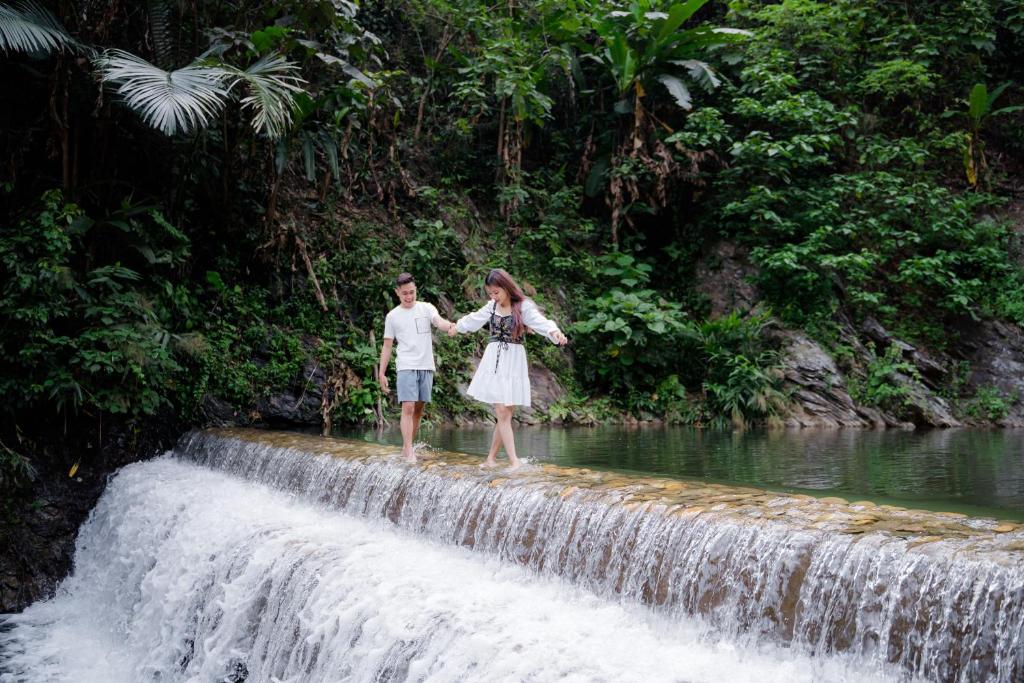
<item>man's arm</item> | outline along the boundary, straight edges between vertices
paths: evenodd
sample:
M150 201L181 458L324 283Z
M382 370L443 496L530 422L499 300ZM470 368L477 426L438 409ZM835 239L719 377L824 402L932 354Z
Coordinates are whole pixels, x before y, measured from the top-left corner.
M391 358L393 342L392 338L385 337L383 341L378 368L378 380L382 390L385 394L389 392L389 385L387 375L387 369Z
M445 319L437 313L435 313L432 319L433 325L439 329L447 332L450 336L454 336L455 332L455 323Z

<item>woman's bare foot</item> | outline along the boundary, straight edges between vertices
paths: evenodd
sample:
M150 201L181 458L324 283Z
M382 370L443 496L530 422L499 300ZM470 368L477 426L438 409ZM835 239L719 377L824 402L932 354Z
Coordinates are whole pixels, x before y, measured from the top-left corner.
M522 461L518 459L510 460L510 464L508 468L509 471L514 471L518 469L523 465Z
M417 461L416 455L414 450L410 449L407 451L403 449L401 455L404 461L408 463L416 463Z
M478 466L483 469L488 469L493 468L497 466L497 462L491 459L487 459Z

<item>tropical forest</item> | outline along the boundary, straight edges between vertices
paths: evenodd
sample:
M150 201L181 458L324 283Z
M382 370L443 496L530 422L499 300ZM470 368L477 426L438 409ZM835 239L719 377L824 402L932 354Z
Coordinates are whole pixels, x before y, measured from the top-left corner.
M1024 6L1019 0L892 1L870 0L146 0L0 0L0 571L0 612L17 612L52 595L71 570L87 566L84 522L98 525L105 503L145 459L176 447L205 463L212 428L267 430L269 440L389 432L398 445L403 403L378 378L387 313L398 305L396 276L411 273L420 299L453 323L488 302L485 280L494 268L506 270L569 340L561 346L533 333L524 338L534 399L512 417L522 450L572 449L574 436L530 440L533 434L655 433L659 451L710 440L762 469L768 451L788 458L792 439L966 439L1013 472L993 496L1014 535L1024 518L1024 471L1014 429L1024 427ZM427 647L378 669L319 669L325 655L310 656L300 677L269 669L273 656L207 656L223 669L199 669L201 634L159 645L181 672L159 680L564 680L634 680L569 661L563 670L431 668L437 678L415 673ZM970 656L960 647L973 627L915 650L910 631L928 615L894 627L884 664L929 680L1021 680L1021 641L992 641ZM433 333L433 395L422 421L431 430L491 429L492 409L466 393L489 340L483 335ZM790 645L805 637L797 614L775 630L749 625L789 610L786 600L722 618L726 597L672 597L675 584L636 580L638 601L701 614L718 628ZM847 621L841 635L807 637L808 651L874 656ZM0 617L0 680L94 680L24 675L18 648ZM1024 618L1019 584L996 604ZM588 488L579 479L551 497L571 503ZM808 680L865 680L856 675L816 669ZM914 522L915 535L974 534ZM621 601L634 584L621 576L606 588ZM542 573L571 555L534 555ZM757 484L733 469L706 479ZM800 496L815 487L802 479L778 484ZM929 471L908 454L900 467ZM537 547L541 524L520 549ZM689 474L669 462L659 475ZM958 488L974 466L959 464Z

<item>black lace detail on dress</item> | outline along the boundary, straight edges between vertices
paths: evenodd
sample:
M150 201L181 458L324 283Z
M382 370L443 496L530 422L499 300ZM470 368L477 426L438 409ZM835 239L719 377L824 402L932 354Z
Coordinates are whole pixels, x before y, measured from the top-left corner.
M498 342L498 347L494 372L497 373L502 350L508 350L509 344L522 344L522 337L514 338L512 333L513 325L513 318L511 314L503 316L496 314L496 300L492 305L491 315L489 321L490 342Z

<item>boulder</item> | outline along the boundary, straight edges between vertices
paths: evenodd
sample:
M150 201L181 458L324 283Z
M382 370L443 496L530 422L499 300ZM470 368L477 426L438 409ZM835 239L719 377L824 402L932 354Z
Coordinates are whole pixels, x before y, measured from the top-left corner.
M546 413L551 406L565 397L567 393L565 389L560 383L554 373L546 367L532 362L529 367L529 373L531 389L531 407L518 410L518 419L525 424L535 424L540 421L538 413Z
M964 424L955 416L949 403L936 392L948 385L953 359L943 354L935 354L920 349L894 336L875 319L869 316L860 325L861 332L874 346L874 354L862 345L855 348L860 373L864 373L862 368L894 346L899 352L901 358L913 365L916 372L911 375L904 373L895 373L891 380L907 389L907 399L903 414L913 425L933 427L960 427ZM844 342L854 336L849 321L844 319Z
M746 248L727 241L720 241L701 257L696 266L696 289L709 299L711 318L729 314L734 310L745 311L752 309L761 298L753 282L759 270L749 261L748 252Z
M884 427L911 428L918 426L947 427L962 426L947 402L920 379L903 373L894 374L892 381L907 388L907 405L901 417L870 407L856 404L846 388L845 378L830 355L815 341L800 332L785 330L772 332L780 343L784 377L792 403L789 412L782 416L785 425L796 427L855 428L877 428ZM872 360L870 350L858 344L854 349L856 360L851 372L863 375L863 366ZM906 354L916 353L912 346L890 336L879 324L869 336L887 339L888 343L897 345ZM945 368L921 352L916 356L945 372Z
M975 391L981 388L995 388L1008 399L1016 398L1006 418L999 423L1003 426L1024 427L1024 403L1020 399L1024 398L1024 330L1014 324L1001 321L982 321L963 332L957 350L969 364L970 371L967 378L968 387Z
M865 336L875 344L877 353L881 354L891 346L896 346L900 351L903 358L913 364L921 377L921 381L933 389L937 389L946 385L949 380L949 369L953 363L949 357L941 354L932 354L894 337L873 317L868 316L861 325L861 329Z
M790 390L791 404L787 413L782 416L784 424L791 427L859 428L872 427L883 427L890 423L881 413L856 406L845 387L843 378L831 356L815 341L800 332L785 330L775 330L772 334L780 344L781 360L786 388Z
M327 378L325 371L315 359L307 359L303 365L301 375L288 391L274 393L260 399L257 404L258 421L268 424L288 424L320 426L322 419L322 398Z
M200 408L200 424L212 426L225 427L245 423L244 416L240 415L239 410L226 401L206 393L203 398Z
M938 427L960 427L964 424L954 416L951 408L946 400L927 387L918 379L897 372L894 379L909 390L906 406L906 411L910 421L916 425Z

